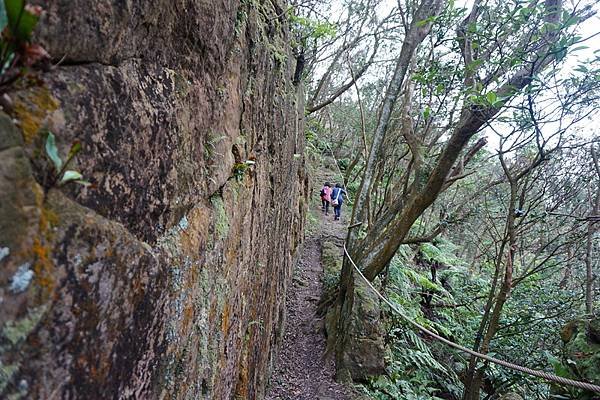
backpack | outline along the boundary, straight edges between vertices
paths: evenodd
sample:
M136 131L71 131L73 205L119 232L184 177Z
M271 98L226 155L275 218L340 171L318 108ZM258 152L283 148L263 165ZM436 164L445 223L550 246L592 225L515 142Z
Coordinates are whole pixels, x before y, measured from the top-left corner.
M325 196L325 188L323 187L320 192L320 197L323 199Z

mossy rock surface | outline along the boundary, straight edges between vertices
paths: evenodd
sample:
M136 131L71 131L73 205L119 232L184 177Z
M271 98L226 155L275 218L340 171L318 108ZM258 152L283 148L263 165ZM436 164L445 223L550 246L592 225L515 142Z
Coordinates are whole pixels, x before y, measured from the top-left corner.
M340 274L342 268L343 258L342 250L332 242L326 241L322 243L321 250L321 260L324 272L323 276L324 286L324 293L326 293L337 284Z
M338 375L342 371L341 375L337 380L346 381L366 382L371 378L385 373L385 348L382 325L380 319L380 305L377 297L363 282L356 279L354 303L348 335L349 343L345 350L341 361L342 365L338 365ZM331 339L336 336L337 323L339 316L339 307L330 308L326 317L326 328L328 336L328 346L330 350L334 344Z
M568 343L572 338L577 329L577 321L572 321L568 323L562 328L562 329L560 334L561 338L564 343Z
M572 321L566 325L562 332L561 338L566 342L564 346L564 363L569 366L570 370L575 377L600 385L600 344L599 339L600 318L595 318L591 320L578 320Z

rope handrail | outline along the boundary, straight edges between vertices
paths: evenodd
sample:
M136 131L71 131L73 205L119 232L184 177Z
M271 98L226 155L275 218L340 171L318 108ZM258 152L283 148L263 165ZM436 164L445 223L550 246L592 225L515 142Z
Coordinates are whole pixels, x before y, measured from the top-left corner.
M590 391L600 393L600 386L586 382L579 381L558 376L544 371L536 370L495 358L486 354L480 353L453 342L435 333L411 319L400 310L390 301L381 294L363 274L349 254L345 244L343 246L345 255L359 275L374 293L396 313L403 319L411 325L424 333L445 344L458 350L469 354L476 357L505 367L511 369L547 380L562 384L576 387Z
M363 274L350 255L344 242L343 248L345 255L359 275L374 293L397 314L415 328L443 343L458 350L476 357L510 369L558 383L575 387L593 392L600 393L600 386L590 383L566 378L542 371L529 368L502 360L470 349L451 341L435 333L411 319L401 311L391 302L381 294ZM342 173L337 160L329 144L325 142L335 162L339 174L342 179L342 184L347 197L349 199L344 177ZM361 225L363 223L359 223L348 226L348 229Z

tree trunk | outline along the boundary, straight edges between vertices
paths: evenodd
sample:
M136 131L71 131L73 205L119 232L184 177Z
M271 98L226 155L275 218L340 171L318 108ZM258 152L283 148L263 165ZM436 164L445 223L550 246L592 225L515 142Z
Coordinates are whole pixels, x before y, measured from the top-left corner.
M586 301L586 315L592 316L594 311L593 307L594 301L594 275L593 271L594 261L592 256L593 250L593 239L595 232L594 222L590 221L588 223L586 246L585 265L586 263L586 291L585 295ZM597 212L600 196L596 195L596 211Z
M441 11L443 2L439 0L423 0L416 11L402 46L393 76L387 89L383 104L381 108L362 179L355 201L351 218L351 225L365 220L365 213L368 209L368 195L373 182L377 164L385 137L388 129L390 118L415 51L418 46L430 32L431 23L424 24L420 22L428 18L436 16ZM354 282L353 267L345 256L344 258L340 280L340 288L337 303L339 314L336 341L336 358L338 370L343 369L343 353L347 345L347 333L354 297ZM350 229L346 241L348 249L354 250L358 231ZM350 255L355 256L355 251Z
M595 277L593 271L594 262L593 257L593 240L596 230L596 222L593 218L588 221L585 262L586 266L586 314L592 316L594 311L593 309L594 299L594 283ZM591 152L596 173L598 177L598 182L595 197L593 204L591 216L598 216L600 209L600 167L597 154L594 148L592 146Z
M406 237L415 222L447 186L448 178L458 158L470 139L487 123L502 110L501 106L466 105L463 109L458 124L447 141L432 170L426 175L424 180L413 180L406 201L402 199L395 201L383 215L370 227L365 238L358 241L358 229L349 229L346 242L348 250L353 260L362 268L367 279L373 281L391 260ZM421 24L430 16L437 15L441 8L441 0L423 0L416 11L405 38L393 77L387 90L379 116L361 184L356 197L351 219L351 225L365 221L365 213L368 208L368 194L374 179L378 160L388 127L392 111L415 50L429 32L430 24ZM551 63L553 56L549 51L557 32L551 30L545 35L546 43L537 53L531 55L531 62L525 67L513 73L496 91L498 98L509 99L532 82L536 74ZM338 296L336 304L339 314L336 341L337 361L343 361L343 352L347 347L347 336L354 296L353 291L353 267L345 256L343 263ZM500 290L490 321L499 316L504 302L501 297L509 295L512 273L512 264L504 270L504 280L509 282L504 291ZM554 11L547 15L548 22L556 22L560 16L560 0L546 0L547 8ZM345 368L338 362L338 370ZM488 331L495 335L495 328L490 331L488 326ZM513 256L511 246L509 256Z
M505 237L500 249L496 263L496 269L499 270L503 262L504 252L507 251L502 282L500 289L494 300L493 310L490 315L486 331L478 351L484 354L488 353L490 344L498 329L503 307L509 297L512 286L513 279L513 274L514 256L516 248L516 240L515 217L513 212L517 203L517 182L513 180L509 177L511 191L507 215ZM465 380L465 388L463 400L479 400L481 388L484 380L485 367L478 369L475 368L477 360L471 359L471 364L469 370L472 376L468 376ZM508 177L508 171L506 168L505 171Z
M442 190L446 188L447 178L453 168L456 161L470 139L483 126L502 110L494 106L467 106L462 111L458 125L448 140L424 186L420 188L421 182L414 182L407 202L396 201L369 232L359 246L354 246L355 234L349 235L348 247L354 259L364 268L366 277L371 281L379 274L395 254L414 222L434 201ZM516 72L497 89L497 96L509 99L530 83L538 72L550 64L553 59L550 52L550 46L557 32L551 31L546 34L547 45L534 54L530 65ZM376 159L381 142L376 142L377 130L367 166L372 170L366 171L353 214L353 221L362 221L368 189L371 184L375 167ZM561 0L546 0L546 8L553 11L546 16L549 23L556 23L560 17ZM383 136L377 140L382 141Z

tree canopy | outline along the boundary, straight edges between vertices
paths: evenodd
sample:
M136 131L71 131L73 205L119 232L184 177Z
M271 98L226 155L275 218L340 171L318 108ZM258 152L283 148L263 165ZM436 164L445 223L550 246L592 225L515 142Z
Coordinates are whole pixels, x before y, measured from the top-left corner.
M530 367L550 370L582 380L600 380L600 370L589 376L580 362L563 353L559 332L571 320L592 321L598 308L598 237L600 193L600 136L595 128L600 90L600 46L594 26L598 12L595 2L475 0L466 5L436 0L399 0L395 3L373 0L348 0L337 2L298 1L290 10L298 21L296 57L304 63L303 77L307 90L306 124L309 152L334 159L342 171L352 202L352 218L346 242L350 254L369 280L375 282L406 312L445 335L479 352L501 354ZM407 330L390 315L385 321L394 356L390 373L367 386L379 398L435 398L477 399L517 392L527 398L547 398L550 393L584 399L591 395L551 386L439 348ZM352 266L345 258L338 286L325 303L340 310L336 343L338 369L344 369L344 351L352 340L346 333L351 323L355 284ZM410 363L424 367L410 379Z

